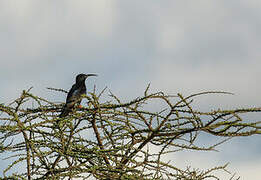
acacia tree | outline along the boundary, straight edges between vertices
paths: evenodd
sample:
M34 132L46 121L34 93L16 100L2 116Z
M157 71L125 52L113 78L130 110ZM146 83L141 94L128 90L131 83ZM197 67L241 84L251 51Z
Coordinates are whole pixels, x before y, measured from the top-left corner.
M109 93L110 101L101 100L107 90L96 93L94 88L93 92L84 97L88 102L88 106L75 108L71 114L64 118L57 117L63 105L54 103L30 93L30 89L22 92L21 96L8 105L1 104L0 151L3 155L11 159L11 163L7 166L3 173L5 179L72 179L76 178L87 179L91 177L98 179L164 179L189 180L220 179L215 175L216 171L226 171L226 165L203 170L195 170L191 168L181 169L168 162L162 161L162 156L184 150L213 151L216 146L233 137L261 134L261 121L246 121L241 118L242 114L257 112L261 112L261 108L246 108L230 110L215 110L208 112L197 111L193 106L195 97L213 93L230 94L226 92L203 92L184 97L180 94L173 96L166 95L162 92L148 93L149 85L144 93L143 97L139 97L129 102L123 102L113 94ZM203 132L213 136L224 137L220 141L207 147L197 144L196 141ZM55 91L67 92L61 89L49 88ZM147 108L152 104L155 108ZM149 147L157 147L157 151ZM155 106L163 108L156 110ZM27 167L18 169L14 167ZM8 171L13 172L8 175Z

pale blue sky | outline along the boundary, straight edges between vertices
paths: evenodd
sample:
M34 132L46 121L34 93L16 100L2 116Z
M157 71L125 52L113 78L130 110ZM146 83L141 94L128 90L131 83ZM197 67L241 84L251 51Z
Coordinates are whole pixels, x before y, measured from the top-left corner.
M231 1L219 0L211 1L205 0L189 1L167 0L163 1L149 0L140 1L136 0L123 1L119 0L97 0L93 1L77 0L54 1L24 0L1 0L0 5L0 50L1 58L0 75L1 79L0 98L0 103L7 103L18 96L22 90L34 86L33 92L38 95L54 101L61 102L65 100L65 95L51 92L45 87L52 87L70 89L77 73L98 73L98 77L87 81L92 87L95 83L98 89L102 89L106 86L119 96L128 100L141 95L147 84L151 83L152 90L166 92L170 94L182 93L186 95L204 90L222 90L234 92L235 96L222 96L204 97L200 102L205 111L215 108L231 108L247 106L260 106L260 98L259 94L261 90L260 80L261 16L261 3L257 0L243 0ZM221 146L218 153L194 153L177 155L173 154L172 158L182 166L189 160L195 167L200 160L200 167L209 168L209 164L216 166L215 161L222 165L230 161L230 169L242 176L244 180L259 180L261 165L260 136L235 139ZM260 121L261 114L256 114L250 117ZM0 170L3 168L0 160Z

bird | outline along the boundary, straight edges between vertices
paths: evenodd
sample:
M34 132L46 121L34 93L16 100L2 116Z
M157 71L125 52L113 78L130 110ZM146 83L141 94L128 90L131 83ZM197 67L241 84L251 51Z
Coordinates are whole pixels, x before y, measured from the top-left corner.
M82 95L86 94L86 88L85 81L88 77L93 76L97 76L97 74L78 74L76 77L76 81L74 85L71 88L68 94L67 95L66 102L62 109L60 114L59 117L62 118L66 117L72 110L75 106L76 104L80 104L82 99Z

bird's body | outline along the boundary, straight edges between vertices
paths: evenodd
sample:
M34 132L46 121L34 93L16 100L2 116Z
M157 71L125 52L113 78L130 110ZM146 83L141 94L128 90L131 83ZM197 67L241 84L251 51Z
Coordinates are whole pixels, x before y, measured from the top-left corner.
M63 108L59 117L66 117L72 110L76 104L80 104L82 99L82 97L85 93L86 95L86 88L85 81L87 77L92 76L98 76L95 74L80 74L76 76L76 82L72 87L69 92L66 99L66 102Z

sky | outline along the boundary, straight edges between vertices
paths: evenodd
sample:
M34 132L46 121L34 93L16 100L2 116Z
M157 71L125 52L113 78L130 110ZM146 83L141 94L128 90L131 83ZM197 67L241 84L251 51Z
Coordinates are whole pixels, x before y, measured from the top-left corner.
M162 1L150 0L125 0L100 0L90 1L82 0L46 1L34 0L0 0L0 60L1 64L0 69L1 84L0 93L0 103L7 103L18 97L23 89L27 89L33 86L32 93L56 102L64 102L65 94L54 93L45 87L62 88L68 90L74 82L75 76L79 73L97 73L99 77L87 80L87 88L96 85L98 90L108 87L112 92L126 101L130 100L142 95L146 87L150 83L152 92L161 91L174 95L178 93L186 95L203 91L220 90L232 92L236 95L230 96L211 95L200 99L201 109L210 110L215 108L260 107L261 98L258 94L261 90L260 79L261 55L260 51L261 45L261 2L257 0L239 0L235 1L217 0L212 1L204 0L191 1L167 0ZM207 168L229 162L229 170L238 174L244 180L259 180L261 175L261 148L260 136L237 138L218 147L219 152L206 153L186 152L170 157L181 166L193 165L197 167ZM260 121L261 114L255 114L249 117Z

